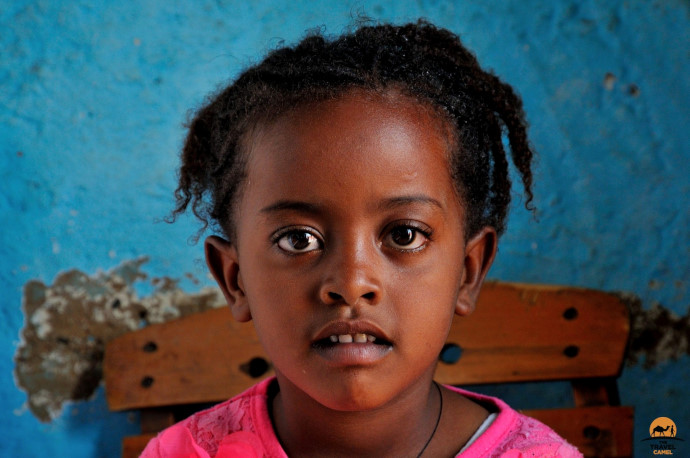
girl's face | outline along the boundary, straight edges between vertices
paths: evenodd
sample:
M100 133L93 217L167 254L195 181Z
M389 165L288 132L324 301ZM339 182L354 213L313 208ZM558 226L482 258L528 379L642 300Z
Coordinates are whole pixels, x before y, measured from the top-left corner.
M495 233L489 227L465 243L463 207L455 191L448 164L448 142L438 117L410 98L351 92L342 97L301 107L257 128L249 138L247 175L236 211L236 242L232 245L212 236L206 243L208 263L225 294L237 320L252 320L278 375L281 390L290 387L331 409L347 411L374 409L415 390L428 389L440 350L445 342L454 313L469 314L495 251Z

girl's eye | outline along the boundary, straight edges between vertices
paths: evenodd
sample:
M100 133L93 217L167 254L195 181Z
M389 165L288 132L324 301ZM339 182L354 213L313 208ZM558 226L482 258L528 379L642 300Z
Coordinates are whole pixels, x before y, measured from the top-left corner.
M419 229L411 226L399 226L392 229L386 237L388 244L394 248L405 251L415 251L422 248L428 242L428 235Z
M310 252L321 248L321 242L317 236L305 230L297 229L282 233L276 240L276 242L279 248L286 252L294 254Z

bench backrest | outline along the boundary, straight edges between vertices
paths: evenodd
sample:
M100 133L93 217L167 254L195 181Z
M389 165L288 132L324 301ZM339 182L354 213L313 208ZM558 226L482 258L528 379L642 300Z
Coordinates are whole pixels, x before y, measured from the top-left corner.
M632 408L611 406L618 403L615 380L621 369L629 333L629 319L627 307L617 296L599 291L565 287L489 282L484 286L474 313L467 317L456 317L436 371L436 380L444 384L461 385L531 381L568 380L572 382L576 408L528 412L543 420L590 456L624 456L631 453L632 431ZM271 365L260 344L251 324L234 322L227 308L213 310L129 333L110 342L105 351L104 372L108 402L112 410L139 409L217 402L233 396L273 373ZM166 426L177 418L157 410L147 410L156 421L141 417L144 432Z

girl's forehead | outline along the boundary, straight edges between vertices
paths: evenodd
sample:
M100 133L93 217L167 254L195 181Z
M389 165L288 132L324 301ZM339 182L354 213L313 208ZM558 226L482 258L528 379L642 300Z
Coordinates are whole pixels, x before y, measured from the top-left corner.
M419 156L428 158L432 151L443 150L446 159L450 157L453 142L453 134L448 121L427 105L394 89L380 92L355 89L332 99L303 103L272 119L261 122L253 129L245 145L251 159L257 151L267 147L289 149L294 152L320 150L324 157L332 150L348 151L354 156L361 148L363 143L379 143L379 148L397 148L404 151L404 144L417 143ZM369 151L370 158L376 158L375 151Z
M431 198L451 204L457 197L451 177L449 162L449 141L442 122L430 109L411 98L356 92L352 92L335 99L302 105L270 122L257 126L248 140L248 178L246 191L261 190L257 204L265 205L278 198L339 200L343 201L388 196L432 194Z

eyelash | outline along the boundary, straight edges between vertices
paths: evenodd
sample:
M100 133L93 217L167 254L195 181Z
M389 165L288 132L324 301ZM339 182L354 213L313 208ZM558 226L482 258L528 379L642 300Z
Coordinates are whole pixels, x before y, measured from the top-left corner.
M292 256L302 254L306 254L318 250L323 249L324 245L323 237L316 231L309 227L304 226L300 227L288 227L278 230L271 238L271 242L278 248L285 253ZM402 253L412 253L420 251L424 249L432 238L432 230L426 226L414 221L399 221L388 227L384 230L383 240L391 238L396 230L405 230L412 231L412 238L409 245L416 241L420 235L424 238L420 245L413 248L405 248L406 245L400 245L392 240L388 247ZM309 237L313 237L319 247L304 251L284 246L281 246L282 241L287 241L286 237L293 235L306 235ZM310 244L311 240L306 242Z

